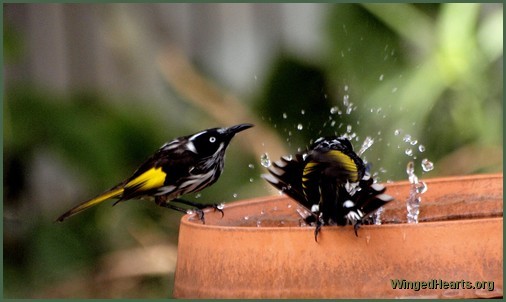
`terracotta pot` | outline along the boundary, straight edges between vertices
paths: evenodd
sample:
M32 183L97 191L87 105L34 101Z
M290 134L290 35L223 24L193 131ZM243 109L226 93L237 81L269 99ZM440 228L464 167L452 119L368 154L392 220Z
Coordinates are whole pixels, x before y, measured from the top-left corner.
M387 192L397 199L384 209L384 224L362 226L356 238L351 226L324 226L316 243L313 236L314 227L301 226L300 206L289 198L281 195L253 199L227 204L223 219L218 212L207 212L205 226L194 215L185 215L181 221L175 279L174 296L180 298L402 298L409 297L438 298L442 297L455 298L497 297L503 296L503 175L498 174L432 179L427 180L428 190L422 197L419 224L407 224L405 201L409 191L409 184L405 182L389 184ZM392 279L429 282L426 286L437 289L392 289ZM457 283L444 283L464 280L472 282L483 281L493 282L494 289L490 291L492 283L481 283L488 288L463 289L462 282L456 290Z

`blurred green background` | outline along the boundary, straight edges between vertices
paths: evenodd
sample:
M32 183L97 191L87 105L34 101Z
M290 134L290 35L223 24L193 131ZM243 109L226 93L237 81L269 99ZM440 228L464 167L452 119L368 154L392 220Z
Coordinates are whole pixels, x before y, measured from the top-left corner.
M503 4L45 4L4 4L4 102L3 106L4 154L4 233L4 298L171 298L177 248L178 225L181 214L161 208L147 201L131 201L112 208L105 203L59 224L52 223L57 216L75 204L96 195L129 176L139 164L166 141L204 129L251 121L258 126L236 137L229 148L224 174L214 186L187 198L203 202L227 202L277 193L258 176L266 170L260 165L260 155L267 152L272 160L285 153L293 153L321 135L346 134L357 150L368 135L375 142L364 154L381 182L404 180L406 163L413 159L420 178L479 173L502 172L503 66ZM434 163L436 169L426 174L419 165L425 157Z

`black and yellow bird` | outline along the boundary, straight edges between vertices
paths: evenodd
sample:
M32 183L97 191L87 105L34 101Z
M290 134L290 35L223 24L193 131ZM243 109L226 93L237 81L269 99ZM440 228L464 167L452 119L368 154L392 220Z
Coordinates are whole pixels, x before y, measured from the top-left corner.
M204 221L202 208L213 207L219 210L218 205L201 204L178 198L182 195L200 191L216 182L221 174L224 166L225 151L234 135L253 126L252 124L241 124L225 128L215 128L204 130L194 134L178 138L166 143L154 154L149 158L127 179L96 197L77 205L56 219L60 222L71 216L111 198L118 199L113 205L125 200L148 197L153 198L157 205L183 212L187 212L187 210L172 203L178 203L196 207L202 221Z
M285 156L268 168L270 174L263 174L262 177L270 183L311 211L313 215L307 217L306 222L316 224L315 239L316 241L322 225L344 225L353 224L356 236L359 227L372 212L394 199L385 193L386 188L379 184L375 183L362 159L354 152L351 142L343 137L332 136L317 139L306 151L297 153L293 156Z

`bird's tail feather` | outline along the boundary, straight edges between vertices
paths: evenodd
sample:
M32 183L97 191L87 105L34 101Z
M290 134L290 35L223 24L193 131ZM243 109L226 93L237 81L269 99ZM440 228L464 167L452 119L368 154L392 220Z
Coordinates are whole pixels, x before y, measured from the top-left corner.
M87 209L108 199L121 197L123 191L123 187L115 187L98 196L82 203L74 207L57 218L56 221L61 222L67 218Z

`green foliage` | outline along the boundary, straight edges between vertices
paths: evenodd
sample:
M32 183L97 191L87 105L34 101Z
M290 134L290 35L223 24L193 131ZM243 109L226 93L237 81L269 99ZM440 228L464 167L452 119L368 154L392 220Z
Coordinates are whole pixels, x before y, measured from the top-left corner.
M296 58L284 59L284 54L272 68L271 76L263 89L260 111L263 116L271 118L278 131L289 129L301 122L307 127L308 117L301 117L299 111L305 109L321 119L317 124L310 118L313 128L307 133L292 132L291 141L308 141L322 134L314 129L324 125L330 105L345 110L344 98L353 104L351 113L329 116L336 121L334 129L324 129L323 134L334 131L341 135L347 133L347 124L356 135L352 143L358 148L366 136L371 136L376 143L364 154L376 170L386 171L379 179L406 179L405 168L408 161L414 160L418 167L421 160L426 157L437 164L432 176L456 173L438 169L438 161L445 162L447 157L462 148L477 146L476 152L487 154L491 150L502 153L502 78L500 46L502 37L485 35L485 32L500 32L498 19L502 19L502 12L488 11L492 21L485 16L480 16L481 4L414 5L410 4L342 4L333 6L328 18L328 55L310 68L318 71L320 89L313 87L310 73L299 77L296 71L302 63ZM471 159L476 166L460 174L500 170L500 161L490 170L490 162L478 162L483 154L477 154ZM330 103L320 104L319 100L326 94ZM281 112L292 112L284 120L280 119ZM417 151L420 144L425 145L425 152ZM409 148L414 152L410 157L405 154ZM404 142L408 134L412 142Z

